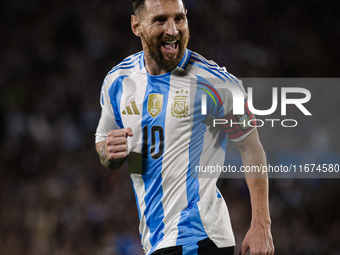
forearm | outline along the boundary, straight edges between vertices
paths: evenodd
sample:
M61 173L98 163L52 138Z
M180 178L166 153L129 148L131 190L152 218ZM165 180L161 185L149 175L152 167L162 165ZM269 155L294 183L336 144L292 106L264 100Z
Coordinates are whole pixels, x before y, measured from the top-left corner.
M273 255L275 249L273 243L271 232L271 223L269 211L268 192L268 179L267 175L262 175L262 173L245 173L245 176L249 191L251 200L252 216L251 225L242 243L241 255L245 255L249 249L250 254ZM267 164L266 156L258 136L257 130L255 128L243 141L236 143L237 146L241 153L242 160L244 166L248 166L252 169L260 169Z
M269 188L268 187L268 178L266 172L264 175L261 171L257 173L250 172L245 174L245 176L249 191L251 200L252 214L252 224L259 221L262 223L270 224L269 204L268 199ZM257 131L254 131L254 134L250 134L252 139L247 144L251 146L239 146L241 154L242 160L244 166L248 166L252 169L257 169L261 170L262 167L267 165L266 155L263 149L262 145L259 141Z
M268 180L267 175L260 172L261 173L245 173L245 176L248 187L250 193L252 210L252 221L260 220L263 221L267 221L267 223L270 223L269 209L268 194ZM257 151L253 152L249 152L242 156L244 166L259 166L258 170L259 169L267 164L266 156L261 146Z
M109 159L106 154L106 142L101 142L96 144L96 148L98 155L99 155L101 164L106 168L111 170L115 170L119 168L125 163L126 159L126 157L121 159Z
M268 198L268 179L266 178L246 178L247 184L249 189L251 200L252 215L252 219L251 224L254 224L264 226L270 226L271 222L270 218Z

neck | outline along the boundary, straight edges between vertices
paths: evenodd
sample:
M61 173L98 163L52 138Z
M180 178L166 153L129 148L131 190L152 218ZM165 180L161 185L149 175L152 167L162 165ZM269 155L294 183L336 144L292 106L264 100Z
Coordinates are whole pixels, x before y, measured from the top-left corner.
M142 46L144 53L145 68L150 75L161 75L166 73L170 71L177 66L175 65L169 68L165 68L158 64L150 54L148 48L142 40Z
M161 75L166 73L172 70L175 66L171 67L172 68L167 68L167 69L159 65L151 56L147 50L144 50L144 55L145 67L147 71L150 75Z
M150 75L161 75L166 73L171 70L167 70L159 66L156 62L148 53L144 51L145 54L144 59L145 63L145 67L147 71Z

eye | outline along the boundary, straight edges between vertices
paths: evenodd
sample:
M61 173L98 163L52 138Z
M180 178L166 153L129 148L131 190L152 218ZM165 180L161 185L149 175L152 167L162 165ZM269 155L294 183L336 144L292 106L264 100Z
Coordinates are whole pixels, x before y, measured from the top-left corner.
M166 20L166 18L160 17L162 18L158 18L154 21L157 23L164 23Z
M184 16L180 15L181 16L178 16L174 19L178 22L180 22L184 20Z

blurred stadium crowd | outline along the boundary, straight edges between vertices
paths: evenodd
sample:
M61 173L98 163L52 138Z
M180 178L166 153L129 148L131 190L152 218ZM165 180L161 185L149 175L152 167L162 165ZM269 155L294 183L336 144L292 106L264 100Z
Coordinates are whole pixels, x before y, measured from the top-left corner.
M0 254L13 255L72 255L76 254L119 255L142 254L138 232L138 216L132 187L127 168L113 172L103 169L94 149L94 135L100 114L99 97L102 80L110 69L128 55L141 50L140 42L130 31L131 2L124 0L68 0L3 0L0 4L0 248ZM340 24L338 16L340 1L242 0L186 0L191 34L189 48L226 67L230 72L239 77L336 77L340 74L339 55ZM323 179L270 179L270 197L274 239L276 254L317 255L340 255L340 189L339 180ZM312 123L297 132L282 130L269 136L261 130L263 144L268 153L268 159L279 155L320 152L324 154L330 153L339 159L339 121L328 112L322 124ZM229 207L238 247L249 226L250 218L249 196L244 180L220 179L219 186ZM334 99L323 98L317 108L333 109L334 115L340 87L332 93ZM318 87L317 93L323 93L327 87Z

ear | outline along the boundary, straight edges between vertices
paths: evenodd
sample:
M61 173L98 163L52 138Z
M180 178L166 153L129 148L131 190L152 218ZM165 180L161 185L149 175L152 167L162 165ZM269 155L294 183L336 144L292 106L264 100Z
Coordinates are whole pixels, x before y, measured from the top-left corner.
M131 15L131 28L133 32L137 37L141 37L142 36L141 27L140 21L138 17L134 15Z

